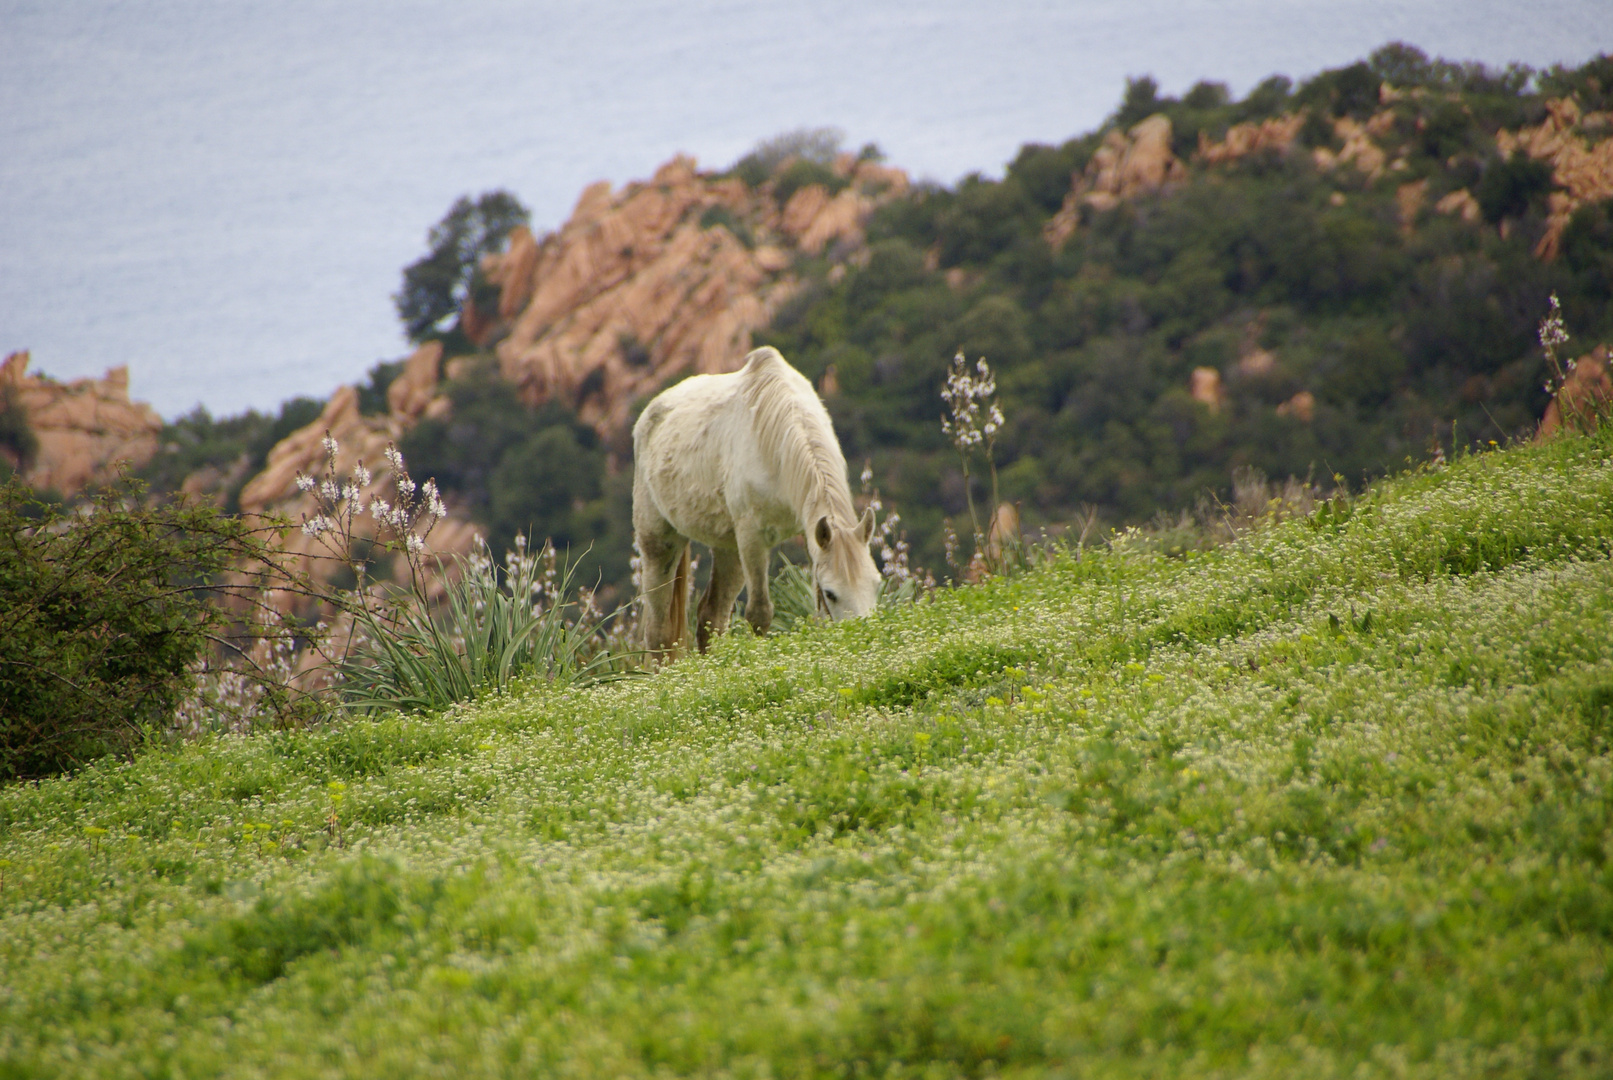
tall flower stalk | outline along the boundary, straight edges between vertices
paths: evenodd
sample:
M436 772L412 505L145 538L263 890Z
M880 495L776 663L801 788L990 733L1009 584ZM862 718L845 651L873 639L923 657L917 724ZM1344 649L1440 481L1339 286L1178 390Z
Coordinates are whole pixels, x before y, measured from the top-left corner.
M1543 388L1549 394L1555 397L1560 393L1575 365L1575 361L1571 358L1565 362L1559 358L1557 349L1570 341L1562 315L1558 297L1554 291L1550 296L1548 313L1539 324L1538 336L1549 367L1548 381Z
M977 551L982 547L984 536L972 494L970 462L974 453L983 450L990 472L993 514L999 502L998 479L994 456L995 440L1006 422L996 398L995 376L984 357L977 360L973 376L961 350L954 357L941 396L951 415L942 414L942 430L950 439L960 459L966 498Z

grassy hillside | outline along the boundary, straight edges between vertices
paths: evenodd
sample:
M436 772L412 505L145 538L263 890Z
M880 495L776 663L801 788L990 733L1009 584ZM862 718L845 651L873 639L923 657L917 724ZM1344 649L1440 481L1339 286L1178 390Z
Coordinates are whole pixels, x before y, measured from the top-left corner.
M653 678L594 690L528 694L464 712L195 744L0 794L0 1076L1060 1075L1445 1076L1606 1075L1613 1066L1613 787L1613 436L1459 458L1210 553L1164 560L1136 539L859 623L759 640L740 635Z

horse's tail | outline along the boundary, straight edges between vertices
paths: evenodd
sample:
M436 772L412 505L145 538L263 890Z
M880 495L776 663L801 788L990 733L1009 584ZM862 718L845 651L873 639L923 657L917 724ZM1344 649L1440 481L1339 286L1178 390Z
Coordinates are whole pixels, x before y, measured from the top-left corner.
M672 592L668 618L669 624L667 630L669 647L674 655L682 642L687 630L688 601L690 593L690 568L691 564L690 545L685 543L670 585Z

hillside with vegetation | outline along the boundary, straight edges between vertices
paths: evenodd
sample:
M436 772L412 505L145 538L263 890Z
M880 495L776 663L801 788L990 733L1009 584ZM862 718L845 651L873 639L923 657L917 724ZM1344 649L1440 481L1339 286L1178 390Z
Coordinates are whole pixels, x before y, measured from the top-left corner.
M1053 551L1039 568L834 626L817 624L761 640L740 632L652 677L580 690L530 683L470 708L180 744L0 793L0 1072L40 1077L157 1075L408 1076L611 1075L1600 1076L1613 1061L1608 973L1613 922L1613 658L1613 434L1452 457L1210 551L1167 559L1141 532Z
M1431 60L1404 46L1388 46L1365 61L1294 86L1278 76L1235 102L1223 86L1203 82L1179 99L1161 97L1153 80L1136 80L1105 127L1058 146L1026 145L999 181L971 176L954 187L925 187L874 214L865 263L838 281L817 283L776 317L767 337L815 379L835 371L831 409L851 459L869 458L933 566L941 517L964 511L961 478L936 421L946 365L956 351L994 365L1008 421L998 446L1004 494L1040 522L1072 521L1084 503L1118 524L1189 506L1205 491L1225 492L1236 468L1354 483L1458 447L1527 436L1547 403L1535 325L1556 291L1582 340L1593 345L1613 332L1610 217L1613 64L1603 58L1575 72L1500 72Z
M994 365L1006 420L995 448L1003 497L1017 503L1028 526L1142 523L1228 493L1238 470L1351 486L1422 460L1530 435L1549 401L1534 328L1557 294L1580 356L1613 335L1613 61L1542 71L1451 63L1396 44L1297 84L1275 75L1239 100L1209 81L1175 99L1139 78L1100 128L1057 145L1026 144L998 179L970 175L954 185L912 182L871 147L842 153L832 131L800 132L767 141L729 169L707 172L678 157L641 184L590 186L566 224L534 232L519 201L504 191L459 200L435 228L395 299L410 336L442 352L379 364L347 400L287 402L278 415L188 416L163 429L141 471L159 492L183 490L297 519L311 508L290 485L295 468L316 468L320 431L338 421L344 446L401 445L418 475L438 477L462 530L442 539L463 553L474 529L505 550L519 532L584 553L584 574L621 599L628 587L631 420L652 393L687 373L732 368L752 344L775 344L822 389L854 469L867 460L884 503L900 510L916 562L946 578L946 523L968 540L965 480L939 424L947 366L956 353ZM10 403L4 411L8 460L30 453L26 418ZM416 367L401 398L392 385L411 363Z

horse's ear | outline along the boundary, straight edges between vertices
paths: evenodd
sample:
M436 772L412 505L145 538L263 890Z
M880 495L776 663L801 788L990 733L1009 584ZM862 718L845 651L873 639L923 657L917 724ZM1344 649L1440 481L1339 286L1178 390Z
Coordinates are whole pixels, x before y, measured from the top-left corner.
M818 521L814 529L814 538L818 549L826 549L830 542L832 537L831 527L826 516L822 516Z
M866 510L859 524L858 535L859 543L866 544L871 540L875 526L875 515L871 505Z

